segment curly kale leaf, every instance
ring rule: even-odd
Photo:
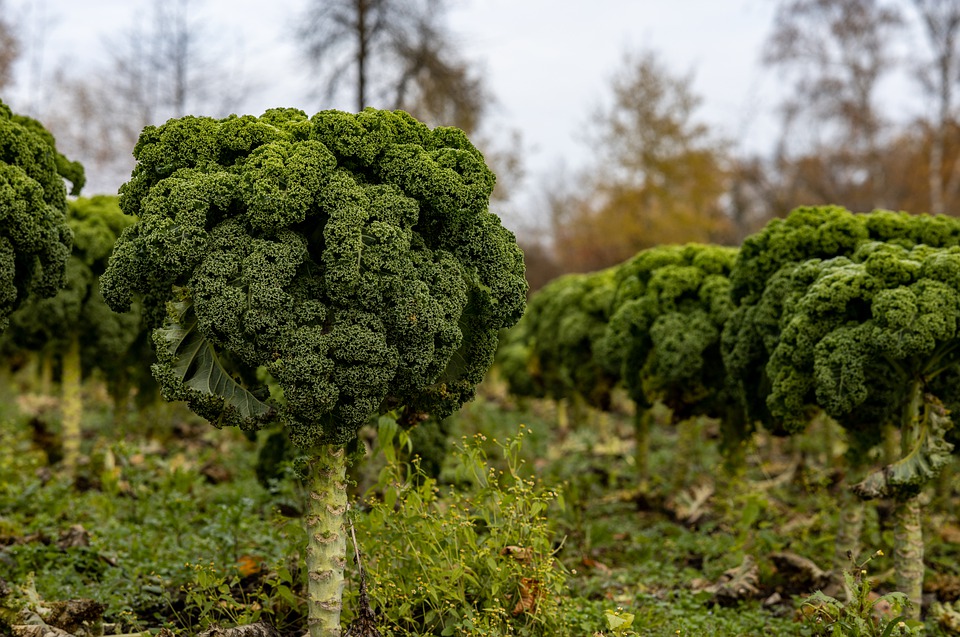
[[[855,214],[836,206],[796,208],[786,218],[772,221],[764,229],[745,240],[731,275],[731,292],[737,306],[724,331],[722,348],[731,388],[744,405],[751,420],[759,420],[776,430],[786,426],[793,429],[803,426],[800,421],[810,413],[809,409],[799,411],[783,408],[781,413],[792,413],[788,423],[780,422],[766,408],[774,382],[767,374],[768,363],[782,340],[787,339],[784,347],[795,349],[798,345],[790,340],[797,336],[784,333],[788,326],[787,310],[795,305],[811,283],[811,276],[819,276],[820,264],[840,259],[868,264],[869,285],[890,287],[902,281],[913,280],[918,261],[890,252],[890,245],[909,250],[920,245],[943,248],[960,245],[960,219],[943,216],[915,215],[889,211]],[[857,299],[856,290],[850,290],[852,300],[844,310],[851,320],[860,321],[870,309]],[[822,299],[824,308],[846,303],[842,297]],[[884,410],[882,401],[872,404],[872,415]],[[792,403],[801,390],[802,383],[794,388]],[[923,260],[925,269],[942,267]],[[954,267],[945,262],[943,267]]]
[[[909,439],[917,437],[919,446],[884,473],[883,488],[903,489],[940,468],[939,456],[949,452],[935,409],[924,422],[925,432],[914,436],[913,429],[919,426],[907,415],[911,392],[943,387],[937,377],[957,372],[957,350],[960,345],[960,295],[955,286],[960,265],[960,248],[933,248],[922,244],[909,249],[895,244],[865,244],[852,258],[808,262],[796,270],[817,273],[798,300],[783,309],[783,329],[766,369],[772,385],[767,401],[772,416],[793,432],[806,425],[804,414],[819,407],[858,437],[878,439],[884,423],[895,422]],[[875,475],[864,488],[864,494],[881,488]]]
[[[16,309],[31,295],[51,297],[65,284],[65,266],[71,251],[72,235],[66,223],[66,191],[63,179],[67,177],[73,181],[75,195],[83,184],[83,172],[79,164],[72,164],[56,151],[53,138],[37,121],[14,114],[0,101],[0,332],[6,328],[9,314]]]
[[[607,369],[617,374],[635,401],[641,406],[647,406],[660,399],[675,409],[679,417],[701,410],[720,412],[724,389],[720,349],[721,332],[733,308],[728,277],[737,254],[736,249],[692,244],[685,246],[665,246],[643,251],[617,270],[617,287],[610,320],[597,346],[598,358]]]
[[[109,256],[118,235],[135,221],[121,213],[115,197],[101,195],[89,199],[81,198],[69,202],[67,223],[74,236],[71,256],[66,265],[64,287],[55,296],[48,298],[30,297],[10,318],[10,326],[5,335],[8,347],[36,350],[43,348],[54,351],[65,348],[75,337],[80,343],[84,370],[99,369],[109,377],[125,372],[125,359],[134,341],[143,338],[139,305],[122,314],[114,313],[106,307],[100,293],[97,277],[106,269]]]
[[[573,397],[601,409],[608,409],[616,378],[599,365],[594,350],[596,342],[602,335],[609,317],[609,310],[614,290],[614,273],[612,269],[590,274],[569,274],[553,280],[533,295],[523,319],[504,336],[498,358],[512,392],[524,396],[549,396],[555,399]]]
[[[159,328],[166,319],[167,302],[190,299],[198,332],[236,383],[256,395],[249,380],[257,369],[268,370],[278,390],[270,402],[298,446],[348,442],[371,416],[400,408],[444,417],[470,398],[495,354],[498,331],[516,322],[523,311],[526,290],[521,253],[512,235],[487,208],[494,181],[481,156],[460,131],[429,128],[404,113],[368,109],[356,115],[327,110],[310,118],[296,109],[272,109],[260,117],[184,118],[144,130],[134,152],[138,162],[131,178],[121,189],[121,208],[139,220],[121,236],[101,282],[106,301],[117,310],[142,297],[149,323]],[[256,427],[265,411],[234,405],[235,390],[212,384],[192,391],[192,401],[209,419]],[[169,395],[179,395],[184,381],[171,356],[154,368]]]

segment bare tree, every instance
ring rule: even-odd
[[[561,179],[546,201],[553,220],[553,237],[558,259],[566,271],[587,271],[606,267],[625,260],[642,249],[663,243],[706,242],[726,241],[730,235],[729,220],[721,203],[727,187],[727,145],[716,139],[696,115],[702,99],[692,90],[692,75],[674,75],[656,53],[649,51],[626,56],[622,67],[612,80],[613,103],[597,110],[584,130],[594,158],[579,180]]]
[[[394,43],[399,69],[395,82],[394,107],[409,111],[423,121],[453,124],[469,132],[476,130],[490,100],[482,78],[464,61],[454,55],[455,46],[446,31],[441,28],[437,12],[428,7],[427,12],[415,17],[414,28],[408,33],[399,34]]]
[[[784,143],[779,155],[798,169],[793,158],[815,156],[822,159],[826,173],[813,176],[796,169],[789,179],[806,181],[807,196],[843,201],[851,207],[868,208],[882,204],[882,166],[879,150],[886,124],[877,99],[878,87],[884,75],[894,68],[891,50],[893,36],[903,23],[897,8],[880,0],[782,0],[775,16],[774,30],[767,43],[763,62],[785,74],[793,81],[793,91],[783,104],[784,124]]]
[[[604,168],[603,180],[619,180],[629,186],[647,189],[667,187],[672,179],[683,179],[684,173],[697,165],[685,161],[691,154],[720,151],[720,146],[711,140],[709,128],[695,117],[703,99],[692,90],[693,75],[675,75],[656,52],[646,51],[637,55],[631,54],[625,56],[622,67],[611,83],[614,101],[611,107],[596,111],[586,130],[587,138]]]
[[[20,43],[14,32],[14,27],[10,19],[3,0],[0,0],[0,89],[8,87],[12,81],[13,75],[13,66],[20,53]]]
[[[88,191],[113,191],[129,176],[133,166],[132,151],[143,128],[148,125],[161,123],[169,118],[188,114],[224,116],[236,107],[246,94],[246,85],[217,52],[210,48],[211,41],[191,14],[197,5],[196,0],[153,0],[153,12],[145,22],[132,25],[124,39],[107,41],[105,45],[109,53],[108,65],[82,75],[82,79],[74,79],[77,75],[58,72],[54,79],[61,97],[45,117],[59,142],[87,166],[90,179]]]
[[[358,111],[368,105],[367,92],[370,59],[381,55],[387,49],[391,31],[404,15],[396,3],[388,0],[338,0],[330,2],[319,0],[310,3],[298,23],[295,33],[303,47],[307,58],[315,68],[326,76],[326,99],[330,99],[340,87],[340,83],[350,70],[354,69],[356,80],[356,102]]]
[[[455,125],[471,133],[476,129],[489,99],[482,78],[457,54],[450,34],[444,25],[446,7],[443,0],[312,0],[299,23],[295,33],[307,58],[320,75],[324,89],[324,98],[330,100],[341,89],[344,78],[353,78],[357,111],[376,102],[382,108],[400,108],[431,124]]]
[[[960,4],[955,0],[912,0],[921,21],[932,53],[932,64],[925,62],[920,65],[918,76],[926,93],[933,99],[936,106],[936,114],[930,126],[931,142],[929,152],[929,163],[930,213],[945,213],[945,201],[953,196],[960,187],[960,172],[955,161],[946,166],[945,157],[946,137],[951,128],[950,123],[955,120],[954,89],[960,77],[960,9]],[[949,175],[945,185],[943,177]]]

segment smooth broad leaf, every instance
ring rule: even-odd
[[[297,608],[299,605],[299,600],[295,596],[287,585],[280,585],[274,589],[281,598],[292,608]]]
[[[158,351],[159,367],[166,368],[157,376],[162,386],[165,380],[172,380],[182,386],[173,392],[190,401],[193,409],[196,397],[204,404],[209,404],[211,397],[218,404],[222,404],[222,415],[218,418],[207,409],[201,415],[216,422],[224,419],[228,411],[234,411],[241,422],[228,424],[260,423],[270,419],[274,410],[237,381],[226,369],[216,348],[200,331],[197,326],[198,321],[190,301],[172,304],[167,325],[155,331],[154,338]],[[238,419],[226,417],[228,421]]]
[[[916,494],[927,483],[938,476],[943,467],[950,462],[953,445],[945,439],[945,434],[953,425],[949,413],[935,396],[927,394],[924,398],[921,428],[915,445],[902,459],[870,474],[861,482],[852,487],[853,491],[863,499],[894,496],[909,497]]]
[[[606,609],[605,614],[605,618],[607,623],[608,629],[612,631],[625,630],[631,628],[634,620],[634,614],[630,613],[622,612],[617,613]]]
[[[396,450],[394,442],[399,432],[399,426],[394,419],[382,416],[378,420],[377,435],[378,433],[378,444],[388,464],[397,462],[396,454]]]
[[[913,620],[909,620],[904,614],[889,621],[886,626],[880,637],[891,637],[894,633],[894,631],[902,627],[898,626],[901,622],[904,624],[903,628],[909,628],[913,629],[917,628],[918,623],[921,627],[923,623]]]

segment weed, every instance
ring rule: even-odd
[[[456,446],[449,472],[460,488],[444,490],[422,470],[417,460],[406,466],[393,462],[386,464],[374,493],[380,496],[367,498],[368,510],[354,516],[358,538],[366,553],[371,601],[378,613],[383,635],[554,635],[566,632],[561,603],[566,593],[566,571],[554,556],[556,536],[546,517],[548,510],[562,505],[560,494],[526,477],[520,453],[524,433],[517,436],[499,444],[506,469],[491,467],[484,446],[488,439],[480,434]]]
[[[852,568],[843,572],[846,589],[851,593],[848,602],[842,602],[819,591],[803,601],[801,612],[808,624],[813,626],[815,635],[834,637],[903,637],[922,634],[923,623],[907,619],[900,613],[909,603],[905,595],[897,591],[880,596],[871,596],[871,585],[865,567],[873,558],[883,556],[882,551],[878,551],[859,564],[851,558]],[[890,619],[880,610],[888,605],[890,609],[888,614],[897,615]]]
[[[187,564],[194,574],[191,581],[181,586],[179,600],[170,600],[169,611],[173,621],[167,623],[167,628],[185,628],[188,635],[223,624],[244,625],[265,620],[281,631],[301,620],[298,610],[303,601],[294,593],[295,582],[290,570],[281,566],[249,581],[239,573],[226,571],[211,563],[206,564]]]

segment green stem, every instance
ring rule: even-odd
[[[942,344],[935,350],[928,359],[921,372],[928,381],[948,369],[955,365],[956,360],[950,360],[947,364],[940,366],[941,361],[945,358],[949,358],[958,349],[958,343],[955,341],[949,341]]]
[[[122,373],[111,383],[110,388],[114,411],[113,412],[113,421],[115,429],[118,433],[122,435],[126,433],[126,427],[131,386],[127,373]]]
[[[62,429],[63,463],[68,475],[74,475],[80,454],[82,411],[80,343],[78,336],[71,337],[67,350],[62,357]]]
[[[596,410],[590,410],[591,415],[591,419],[594,424],[594,428],[597,433],[597,437],[602,443],[612,439],[610,419],[608,412]]]
[[[674,466],[672,481],[673,493],[677,492],[686,486],[692,459],[695,452],[699,428],[699,421],[695,416],[676,423],[677,437],[673,460]]]
[[[909,375],[901,364],[897,360],[885,355],[884,354],[884,358],[888,364],[892,367],[897,375],[903,378],[909,377]]]
[[[567,399],[563,398],[556,400],[556,413],[557,427],[561,437],[565,437],[570,427],[570,423]]]
[[[569,410],[571,425],[573,429],[580,430],[585,427],[589,412],[588,406],[583,398],[578,393],[573,393],[569,399]]]
[[[821,414],[819,419],[820,435],[823,451],[825,458],[825,467],[834,467],[834,448],[836,444],[836,434],[834,422],[830,417],[825,414]]]
[[[47,396],[53,396],[54,361],[54,356],[52,352],[42,351],[37,354],[39,361],[39,390],[42,395]]]
[[[346,472],[346,453],[344,447],[331,445],[318,448],[310,462],[306,514],[308,541],[306,552],[306,565],[308,577],[308,624],[310,637],[339,637],[341,633],[340,619],[346,559],[345,515],[347,507]]]
[[[919,378],[911,381],[909,392],[909,398],[904,407],[901,419],[900,434],[900,458],[905,457],[911,453],[916,445],[921,434],[921,426],[922,382]]]
[[[842,486],[838,500],[839,512],[834,550],[833,573],[836,582],[842,584],[848,601],[854,601],[854,592],[847,587],[842,571],[853,569],[859,562],[859,556],[862,548],[861,539],[867,503],[851,487],[860,481],[868,469],[870,446],[864,444],[854,436],[850,435],[847,442],[848,446],[846,453],[834,460],[834,464],[845,473],[845,482]]]
[[[922,587],[924,572],[923,554],[924,550],[921,522],[921,505],[917,496],[902,500],[897,499],[894,511],[894,538],[895,544],[894,557],[895,579],[896,589],[904,594],[912,604],[911,608],[905,610],[904,614],[911,619],[919,619],[922,600]]]
[[[883,461],[883,465],[892,465],[900,459],[900,443],[899,439],[900,433],[897,427],[892,423],[887,423],[883,425],[883,439],[882,443]]]
[[[747,430],[746,424],[743,412],[738,405],[730,405],[720,422],[721,432],[720,446],[724,461],[724,470],[729,479],[725,481],[726,486],[732,485],[743,477],[746,469],[746,456],[750,435]]]
[[[2,365],[0,368],[0,386],[2,386],[5,392],[13,388],[14,376],[10,365]]]
[[[642,491],[646,491],[648,486],[649,474],[650,432],[650,422],[652,418],[651,410],[638,406],[634,419],[635,447],[634,457],[637,470],[638,483]]]

